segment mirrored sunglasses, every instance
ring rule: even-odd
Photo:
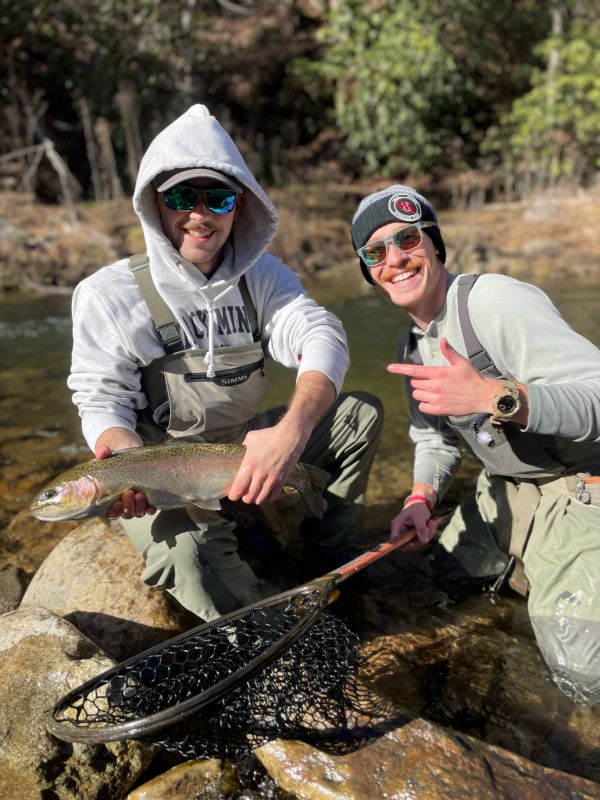
[[[223,214],[231,212],[235,207],[237,195],[234,190],[227,188],[217,188],[201,189],[189,184],[182,183],[174,186],[163,192],[162,196],[165,204],[169,209],[177,211],[190,211],[194,209],[201,198],[209,211],[216,214]]]
[[[417,222],[400,229],[385,239],[371,241],[356,251],[358,255],[366,266],[370,268],[383,264],[386,259],[388,254],[389,244],[393,242],[398,249],[404,252],[408,252],[414,249],[420,245],[423,237],[420,229],[435,226],[436,222]]]

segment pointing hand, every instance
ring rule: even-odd
[[[482,377],[472,366],[468,359],[459,354],[443,337],[440,341],[441,352],[448,362],[450,366],[428,366],[395,363],[388,365],[387,370],[392,373],[402,374],[410,377],[413,398],[419,403],[419,410],[424,413],[441,416],[460,416],[476,413],[489,413],[491,409],[491,402],[498,390],[498,380]]]

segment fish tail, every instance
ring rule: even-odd
[[[310,514],[320,519],[322,518],[327,508],[327,504],[322,495],[326,485],[331,476],[328,472],[318,467],[307,464],[298,465],[306,475],[308,486],[299,489],[302,498]]]

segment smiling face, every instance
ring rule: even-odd
[[[234,221],[240,212],[243,202],[243,196],[239,195],[232,212],[219,214],[209,211],[203,199],[199,199],[194,209],[190,211],[176,211],[167,207],[161,193],[157,191],[156,196],[163,229],[168,238],[184,259],[194,264],[208,278],[215,272],[222,258],[222,250],[231,233]],[[202,189],[215,188],[223,188],[222,184],[217,184],[214,180],[197,178],[185,182]]]
[[[425,327],[436,315],[443,304],[447,288],[447,272],[436,251],[433,242],[424,230],[421,235],[422,241],[417,247],[407,252],[401,250],[392,242],[388,243],[387,256],[381,265],[370,268],[370,275],[378,290],[387,296],[395,304],[405,309],[421,327]],[[393,222],[376,229],[369,238],[368,242],[385,239],[409,225]]]

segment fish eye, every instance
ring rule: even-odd
[[[42,494],[43,499],[52,499],[56,497],[58,493],[57,493],[56,489],[50,489],[45,492]]]

